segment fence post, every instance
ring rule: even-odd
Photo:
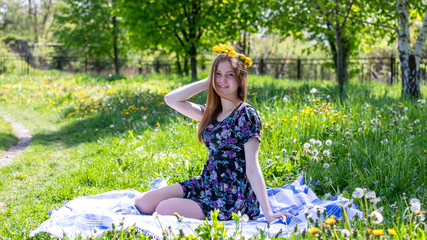
[[[87,69],[88,61],[86,56],[85,61],[85,73],[87,73]]]
[[[394,77],[395,73],[394,72],[395,58],[394,54],[391,55],[390,64],[390,70],[391,74],[390,79],[390,83],[388,84],[392,85],[394,82]]]
[[[299,79],[300,81],[301,77],[301,60],[299,57],[297,60],[297,79]]]
[[[161,72],[160,71],[160,61],[158,60],[156,60],[155,71],[157,73]]]
[[[264,59],[262,58],[260,59],[259,70],[260,74],[264,74]]]
[[[27,63],[26,74],[29,75],[29,69],[30,61],[30,57],[28,54],[27,59]]]

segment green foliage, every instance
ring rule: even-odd
[[[0,151],[9,149],[10,147],[14,145],[18,142],[18,138],[13,134],[13,130],[11,124],[3,119],[4,118],[0,118]]]
[[[31,230],[48,218],[47,211],[81,195],[90,195],[113,190],[132,188],[141,191],[148,191],[150,182],[159,177],[167,179],[171,183],[187,179],[200,173],[207,156],[204,146],[198,143],[196,136],[197,123],[180,115],[164,104],[163,96],[172,89],[190,82],[190,79],[173,76],[150,75],[131,77],[124,79],[108,79],[86,75],[60,75],[56,72],[45,72],[39,75],[20,77],[13,75],[3,75],[0,79],[0,114],[7,113],[30,129],[33,136],[30,146],[9,165],[0,169],[0,223],[0,238],[26,239]],[[426,156],[427,152],[425,102],[399,99],[399,86],[352,82],[347,87],[347,96],[343,102],[338,101],[335,85],[331,82],[319,81],[308,82],[249,75],[248,102],[256,107],[263,121],[262,140],[260,147],[260,163],[268,186],[275,187],[291,182],[304,171],[306,175],[306,181],[320,198],[326,198],[330,195],[352,193],[356,187],[365,188],[376,192],[380,196],[385,220],[381,228],[392,228],[406,234],[416,228],[403,218],[410,215],[406,210],[407,206],[401,197],[405,193],[408,199],[417,197],[425,207],[426,201]],[[221,224],[207,222],[200,232],[212,231],[219,236],[223,235]],[[205,93],[194,97],[191,101],[202,104],[206,97]],[[121,234],[122,229],[118,227],[115,232],[106,233],[110,239]],[[316,143],[305,149],[303,145],[312,139],[321,141],[322,145]],[[427,86],[421,85],[421,91],[427,95]],[[363,225],[355,225],[359,232],[364,231]],[[389,207],[396,202],[397,209]],[[258,237],[268,236],[264,231]],[[315,238],[306,232],[305,237]],[[315,159],[314,150],[319,151]]]

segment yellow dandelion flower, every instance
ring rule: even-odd
[[[136,228],[133,226],[132,226],[128,228],[130,229],[128,230],[132,231]]]
[[[228,56],[231,57],[236,57],[236,52],[233,50],[229,50],[228,52]]]
[[[419,215],[421,213],[425,214],[425,211],[419,211],[415,213],[415,215]]]
[[[318,232],[319,229],[316,227],[314,227],[309,230],[310,234],[314,234]]]
[[[336,223],[337,222],[333,219],[335,218],[330,218],[325,221],[328,225],[332,225]]]
[[[388,229],[388,233],[393,236],[396,236],[397,234],[397,232],[393,229]]]
[[[160,125],[157,121],[156,125],[159,126]]]
[[[375,229],[377,230],[373,230],[373,235],[378,236],[380,236],[384,234],[384,229]]]

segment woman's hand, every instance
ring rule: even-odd
[[[266,220],[270,223],[285,216],[295,216],[292,214],[287,212],[283,212],[281,213],[277,213],[265,214],[265,216]]]

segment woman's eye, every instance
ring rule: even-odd
[[[232,76],[233,78],[233,74],[227,74],[226,76],[231,78]]]

